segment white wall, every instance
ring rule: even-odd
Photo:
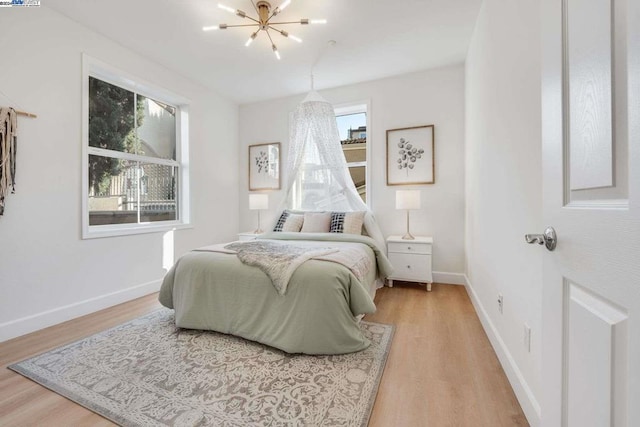
[[[384,235],[405,233],[405,212],[395,210],[395,190],[407,187],[386,186],[386,130],[396,128],[435,124],[435,164],[436,184],[411,187],[422,189],[422,210],[411,212],[411,230],[413,235],[430,235],[434,237],[433,269],[438,272],[453,273],[458,275],[436,275],[435,279],[453,282],[462,278],[464,265],[464,67],[459,65],[321,91],[321,95],[335,105],[360,101],[370,101],[370,123],[368,147],[371,151],[371,180],[368,184],[368,198]],[[247,151],[249,145],[267,142],[282,142],[282,162],[286,165],[289,135],[289,115],[304,98],[305,94],[240,106],[240,167],[240,226],[243,231],[255,230],[257,214],[248,210],[248,192]],[[284,190],[271,193],[269,212],[264,214],[265,224],[275,220],[280,202],[284,196]],[[283,169],[283,186],[289,172]],[[323,76],[315,76],[318,81]]]
[[[541,339],[542,248],[535,246],[525,245],[524,233],[542,232],[541,135],[539,1],[484,0],[466,60],[466,249],[469,292],[487,332],[531,425],[539,424],[540,409]],[[531,352],[525,351],[523,339],[525,321],[532,329]],[[504,299],[504,314],[498,313],[497,294],[502,292]]]
[[[163,274],[163,253],[175,252],[175,258],[193,247],[233,238],[238,227],[237,139],[238,113],[236,105],[174,73],[155,64],[45,7],[4,9],[0,15],[0,38],[3,42],[0,77],[0,105],[11,105],[38,114],[38,119],[19,118],[19,131],[16,193],[7,196],[5,216],[0,217],[0,341],[157,290]],[[173,245],[170,238],[163,246],[163,233],[85,240],[81,238],[81,57],[83,52],[148,82],[190,99],[190,143],[193,228],[175,231]],[[227,202],[222,210],[220,200]]]

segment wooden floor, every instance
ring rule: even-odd
[[[463,286],[443,285],[434,284],[432,293],[426,292],[423,287],[398,282],[394,287],[380,289],[376,295],[377,313],[367,316],[366,320],[396,325],[395,335],[370,422],[370,427],[405,426],[509,426],[528,425],[521,409],[477,317]],[[157,293],[21,337],[0,344],[0,427],[15,426],[113,426],[111,422],[6,368],[7,365],[119,324],[158,308]]]
[[[434,284],[431,292],[426,292],[423,287],[412,284],[402,284],[394,281],[394,287],[379,289],[376,295],[376,303],[378,310],[374,315],[366,316],[365,320],[394,324],[396,328],[393,342],[370,422],[369,427],[396,426],[519,426],[528,424],[514,393],[484,331],[467,294],[464,286]]]

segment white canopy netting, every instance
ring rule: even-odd
[[[368,234],[376,240],[382,240],[382,235],[369,209],[360,196],[352,180],[342,148],[333,105],[325,100],[315,91],[311,91],[293,113],[290,123],[290,131],[289,152],[287,161],[288,181],[284,187],[287,191],[284,202],[286,208],[307,211],[330,211],[337,212],[366,211],[365,226]]]
[[[288,192],[285,199],[289,208],[302,210],[349,211],[365,211],[369,209],[359,195],[351,178],[342,149],[333,106],[322,98],[317,92],[311,91],[294,112],[290,122],[290,141],[287,168],[289,175],[286,188]]]

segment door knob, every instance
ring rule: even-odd
[[[557,243],[557,236],[555,230],[551,227],[547,227],[543,234],[526,234],[525,237],[526,242],[530,244],[538,243],[540,245],[544,245],[549,251],[553,251],[556,247]]]

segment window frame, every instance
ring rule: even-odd
[[[81,199],[82,213],[82,238],[87,239],[167,231],[182,228],[191,228],[191,206],[189,168],[189,100],[100,61],[83,53],[82,60],[82,193]],[[89,225],[89,155],[94,155],[177,167],[176,203],[177,207],[176,220],[121,224]],[[89,146],[89,77],[93,77],[145,97],[169,104],[176,108],[176,160],[169,160],[137,154],[127,153]]]
[[[355,162],[347,163],[348,168],[365,166],[366,193],[367,192],[366,200],[365,204],[371,209],[373,209],[370,167],[371,163],[371,149],[372,145],[370,136],[372,135],[371,128],[371,101],[367,99],[367,100],[356,101],[344,103],[333,104],[334,114],[336,117],[346,115],[362,113],[366,113],[366,125],[367,129],[366,146],[366,158],[365,162]]]

